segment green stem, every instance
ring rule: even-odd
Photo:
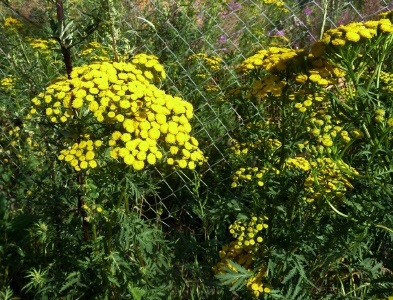
[[[280,120],[278,120],[282,123],[280,124],[281,128],[280,132],[281,152],[279,164],[280,169],[284,164],[287,157],[287,151],[286,146],[288,129],[291,128],[291,123],[288,127],[284,122],[288,121],[286,108],[287,98],[287,94],[286,92],[288,88],[287,84],[283,89],[281,97],[280,117]]]
[[[93,224],[92,227],[92,238],[95,243],[97,239],[97,237],[96,224]]]
[[[110,219],[107,223],[106,243],[106,254],[109,255],[111,253],[112,249],[112,221],[114,213],[112,213],[112,215]]]
[[[321,28],[320,35],[320,39],[322,39],[324,33],[324,29],[326,24],[327,16],[328,10],[327,12],[328,5],[328,1],[324,0],[322,3],[323,7],[323,18]]]
[[[89,229],[89,224],[86,219],[87,215],[85,210],[83,209],[84,203],[82,196],[82,190],[84,182],[84,180],[82,172],[78,172],[77,174],[78,192],[78,196],[77,194],[78,200],[78,210],[81,216],[82,220],[82,228],[84,236],[85,241],[86,241],[90,240]]]
[[[113,13],[114,9],[114,5],[113,0],[107,0],[108,11],[109,17],[109,21],[111,30],[112,48],[114,56],[114,61],[116,62],[119,60],[117,50],[117,35],[116,31],[114,14]]]
[[[343,213],[338,210],[331,204],[329,200],[326,201],[333,210],[335,212],[339,215],[353,221],[357,222],[359,221]],[[365,225],[371,226],[372,225],[378,228],[381,228],[391,233],[393,233],[393,229],[390,228],[381,224],[367,224]]]
[[[341,212],[331,204],[329,200],[326,200],[327,202],[334,212],[341,216],[356,222],[358,222],[357,220]]]
[[[129,200],[127,195],[126,194],[125,192],[124,194],[124,202],[126,215],[129,215],[130,211],[129,206]]]
[[[375,227],[381,228],[386,230],[391,233],[393,233],[393,229],[390,228],[380,224],[376,224]]]

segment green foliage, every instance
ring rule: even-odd
[[[366,299],[372,295],[373,281],[387,272],[383,267],[390,263],[381,248],[391,249],[391,243],[385,240],[392,233],[390,216],[386,212],[391,193],[391,187],[390,140],[391,134],[388,119],[391,115],[390,90],[380,88],[380,73],[392,68],[387,59],[390,54],[392,26],[388,12],[377,21],[351,24],[327,31],[321,40],[313,45],[310,55],[304,51],[275,47],[260,51],[243,62],[238,68],[244,83],[234,94],[233,102],[245,123],[244,130],[240,130],[233,143],[231,160],[235,168],[232,178],[232,188],[239,190],[238,195],[246,205],[244,211],[247,216],[255,212],[269,217],[269,232],[264,240],[265,248],[259,255],[254,255],[253,264],[241,261],[251,271],[257,272],[261,265],[265,266],[263,280],[274,289],[269,297],[287,299],[304,299],[328,297],[347,299]],[[236,277],[231,269],[217,275],[225,285],[234,286]],[[261,294],[248,281],[247,288],[257,296]],[[239,242],[240,249],[245,247]],[[382,293],[377,296],[389,296]]]

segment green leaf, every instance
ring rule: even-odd
[[[246,283],[248,278],[249,279],[253,274],[253,273],[245,269],[245,268],[238,264],[230,260],[226,261],[236,270],[233,270],[230,268],[226,266],[224,267],[225,273],[219,274],[215,276],[222,282],[222,284],[231,286],[230,291],[237,291],[241,289]]]
[[[61,293],[71,287],[75,285],[79,287],[87,287],[79,281],[81,280],[80,276],[80,272],[76,271],[78,272],[73,272],[71,273],[67,276],[65,284],[62,286],[59,292]]]
[[[142,299],[142,298],[146,293],[147,292],[143,289],[138,287],[133,287],[130,292],[131,292],[131,294],[134,300],[138,300]]]

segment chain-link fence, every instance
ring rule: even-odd
[[[201,184],[205,193],[215,190],[221,191],[229,189],[230,183],[221,170],[226,166],[229,170],[227,149],[237,127],[245,124],[230,105],[224,107],[232,112],[222,112],[223,107],[215,104],[218,97],[225,97],[225,93],[237,84],[235,77],[224,76],[226,80],[215,79],[214,74],[220,71],[209,71],[203,59],[199,61],[199,71],[210,73],[206,80],[196,81],[197,73],[189,66],[189,58],[203,52],[209,57],[219,57],[224,59],[220,62],[220,70],[231,70],[234,65],[259,49],[277,45],[295,48],[306,48],[319,39],[324,30],[351,22],[371,19],[379,13],[392,8],[393,2],[389,1],[319,1],[294,1],[280,6],[278,1],[228,1],[224,4],[215,6],[202,1],[193,2],[191,6],[151,1],[140,1],[141,3],[125,3],[125,10],[130,12],[138,22],[131,22],[128,18],[124,19],[124,28],[140,38],[136,46],[138,50],[163,57],[180,71],[171,76],[169,72],[170,90],[186,99],[192,99],[196,105],[195,122],[199,131],[195,134],[204,137],[204,151],[209,153],[208,165],[202,172]],[[168,198],[174,197],[186,206],[186,201],[177,195],[183,190],[189,190],[192,195],[192,179],[178,173],[181,183],[174,188],[163,174],[162,178],[171,193],[161,195],[160,203],[164,206]],[[150,37],[153,43],[143,42],[146,38],[142,30],[147,27],[152,29]],[[217,92],[212,94],[206,93],[205,89],[210,83],[217,87]],[[214,173],[220,173],[219,180],[215,180]],[[228,115],[237,116],[229,119]],[[230,177],[230,172],[224,174]]]
[[[155,197],[147,199],[141,198],[141,213],[147,216],[160,216],[160,222],[165,224],[178,220],[184,216],[192,216],[188,219],[198,222],[197,213],[185,198],[192,197],[219,197],[219,191],[228,191],[230,186],[231,167],[228,160],[230,141],[236,138],[233,134],[239,126],[243,126],[245,121],[226,100],[229,91],[238,85],[234,66],[258,50],[272,46],[282,46],[296,48],[306,48],[319,39],[324,30],[343,24],[355,21],[362,21],[372,18],[379,13],[393,8],[393,1],[383,0],[346,1],[342,0],[320,1],[293,0],[289,1],[254,0],[224,1],[159,1],[149,0],[131,1],[125,0],[116,4],[118,31],[118,46],[125,53],[138,53],[143,52],[156,55],[168,70],[167,80],[164,87],[170,92],[192,102],[195,108],[194,133],[201,141],[201,148],[209,158],[207,163],[202,169],[198,178],[192,173],[174,171],[168,174],[156,169],[156,174],[161,180],[160,189]],[[4,119],[1,123],[0,136],[1,166],[18,161],[11,156],[18,151],[14,137],[18,137],[22,124]],[[13,10],[4,4],[1,19],[11,15],[29,24],[28,20],[40,21],[40,1],[32,1],[28,7],[21,5]],[[12,53],[5,35],[1,34],[0,54],[11,59]],[[0,79],[5,79],[8,75],[5,70],[11,70],[2,66],[0,70]],[[91,35],[101,43],[104,38],[99,33]],[[7,117],[6,107],[1,107],[3,119]],[[200,184],[196,193],[195,183]],[[89,14],[81,11],[80,16]],[[259,110],[255,109],[256,117]]]

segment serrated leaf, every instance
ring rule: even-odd
[[[80,279],[80,273],[78,272],[73,272],[69,274],[66,279],[66,283],[62,286],[59,292],[61,293],[62,292],[66,290],[76,284],[76,285],[80,287],[81,286],[86,286],[83,284],[81,284]]]
[[[138,287],[135,287],[131,289],[131,294],[133,298],[133,299],[138,300],[142,299],[142,298],[146,293],[146,291]]]

